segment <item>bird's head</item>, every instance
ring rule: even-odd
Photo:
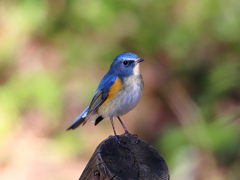
[[[140,74],[140,70],[139,63],[143,61],[144,61],[144,59],[140,59],[136,54],[130,52],[126,52],[121,54],[116,57],[111,65],[110,70],[112,73],[116,73],[118,75],[123,77],[127,77],[133,75],[138,75]]]

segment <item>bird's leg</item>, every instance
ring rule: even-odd
[[[126,127],[121,120],[119,116],[117,116],[117,117],[121,124],[125,132],[125,134],[130,134],[127,129]]]
[[[114,133],[115,136],[117,136],[115,129],[114,123],[113,120],[113,116],[111,116],[110,119]]]
[[[121,124],[122,125],[125,132],[124,134],[128,135],[132,135],[128,137],[133,137],[135,140],[136,138],[135,143],[139,142],[138,141],[138,137],[137,134],[133,134],[129,133],[126,127],[121,120],[119,116],[116,117],[119,119],[119,120]]]
[[[111,116],[110,119],[114,133],[116,140],[118,144],[125,148],[128,148],[122,144],[118,138],[116,132],[115,127],[113,121],[113,116]]]
[[[117,136],[114,124],[113,120],[113,116],[111,116],[110,119],[111,123],[114,133],[116,140],[119,144],[121,144]]]

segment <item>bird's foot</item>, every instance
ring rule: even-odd
[[[124,135],[131,135],[131,133],[130,133],[126,130],[125,129]]]
[[[121,143],[117,135],[112,136],[111,134],[111,137],[114,137],[117,143],[121,146],[126,149],[130,149],[126,146],[122,144],[124,143]]]
[[[138,135],[136,134],[132,134],[131,139],[135,145],[136,144],[139,142]]]
[[[124,135],[128,137],[134,144],[137,144],[138,142],[138,135],[136,134],[132,134],[127,131],[125,131]]]

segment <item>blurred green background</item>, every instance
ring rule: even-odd
[[[235,180],[240,179],[240,45],[240,1],[234,0],[161,0],[131,0],[127,1],[113,0],[98,1],[90,0],[0,0],[0,180],[30,180],[34,179],[57,180],[78,179],[81,173],[98,144],[113,133],[109,120],[105,120],[96,127],[89,121],[85,126],[72,131],[64,131],[70,124],[88,104],[100,80],[107,71],[113,59],[122,52],[135,52],[139,57],[147,59],[141,65],[141,70],[145,83],[143,96],[137,107],[122,118],[131,133],[138,134],[139,138],[143,139],[154,146],[165,159],[169,167],[171,180]],[[119,134],[124,133],[120,124],[115,120],[115,125]]]

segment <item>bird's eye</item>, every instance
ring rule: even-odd
[[[126,67],[129,63],[128,61],[123,61],[123,63]]]

